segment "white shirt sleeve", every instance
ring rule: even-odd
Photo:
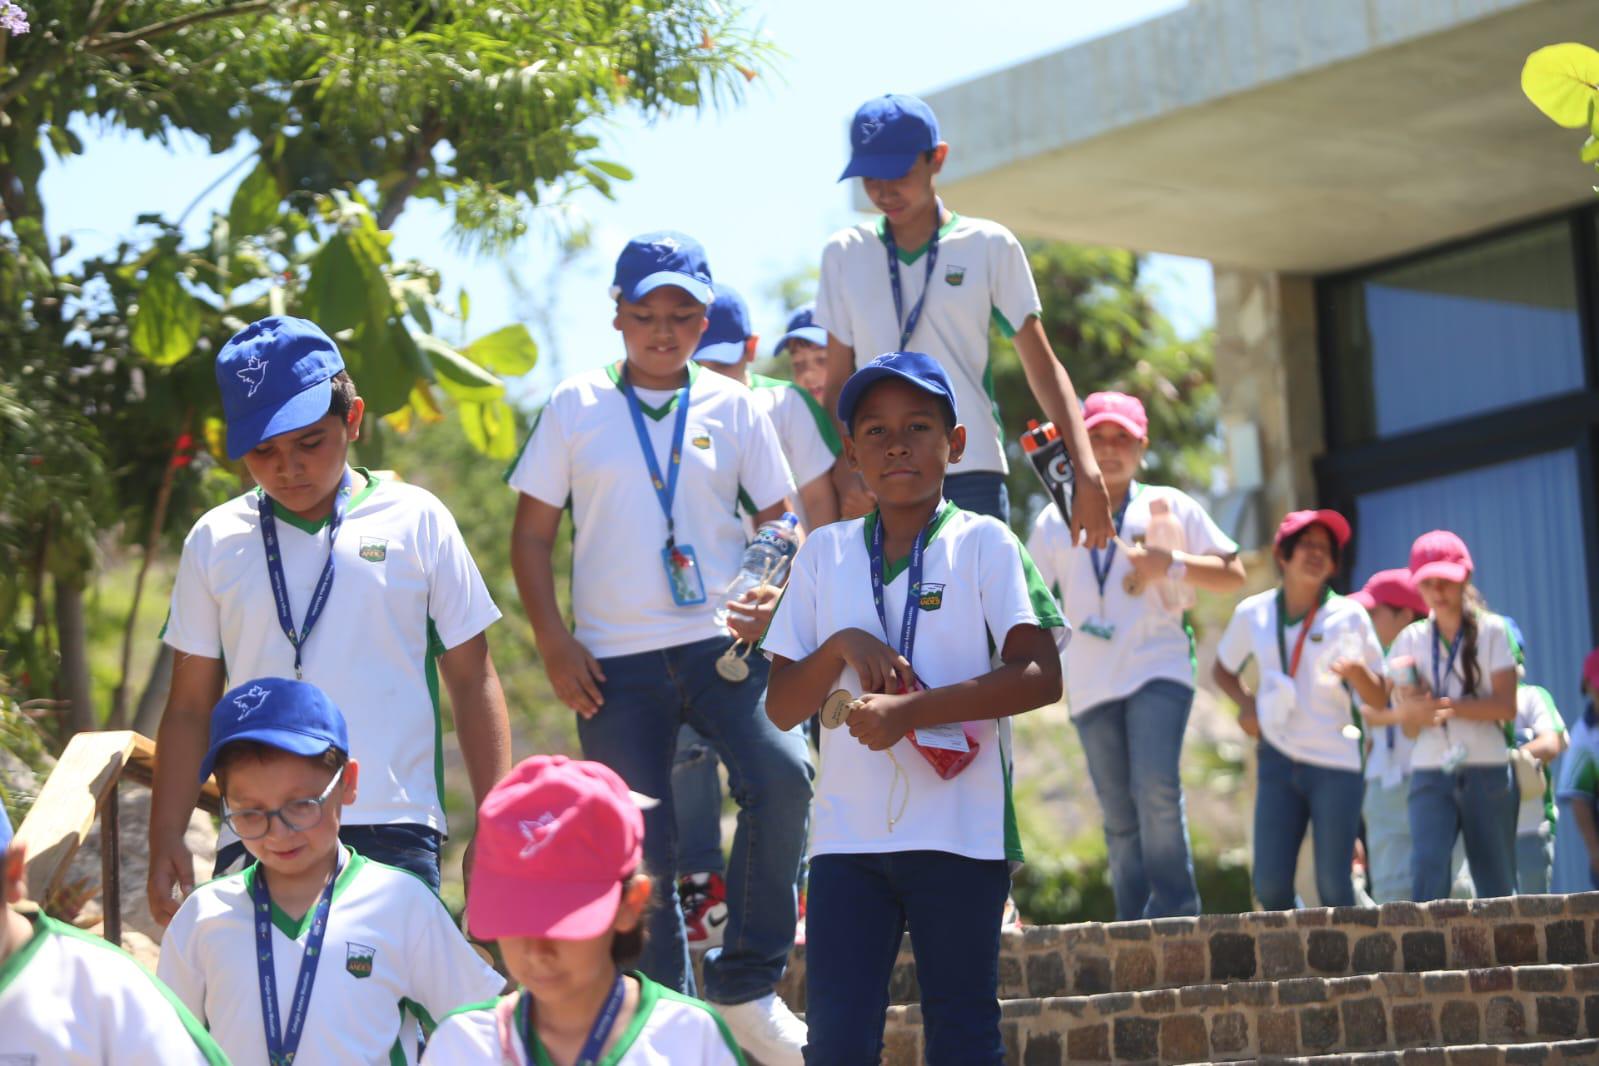
[[[564,508],[571,493],[571,456],[557,408],[563,391],[559,388],[535,419],[534,425],[520,455],[505,480],[520,492],[557,508]]]
[[[1363,609],[1359,611],[1361,632],[1363,640],[1363,662],[1372,672],[1381,677],[1384,669],[1384,657],[1380,642],[1368,614]]]
[[[453,516],[440,501],[433,499],[424,521],[433,540],[433,560],[428,572],[429,588],[428,614],[445,649],[451,649],[478,635],[501,616]]]
[[[791,565],[789,577],[768,628],[759,645],[761,651],[769,657],[779,655],[791,661],[802,660],[817,650],[823,638],[817,633],[817,591],[816,566],[821,540],[812,537],[801,546]]]
[[[805,486],[815,479],[829,473],[833,467],[835,458],[807,404],[809,397],[795,386],[781,388],[774,416],[781,412],[783,447],[797,486]]]
[[[764,510],[788,496],[792,504],[796,487],[783,453],[777,432],[770,418],[756,406],[752,398],[745,396],[741,405],[746,428],[739,436],[739,484],[754,503],[757,511]]]
[[[1040,511],[1034,523],[1026,545],[1028,552],[1046,585],[1059,590],[1062,601],[1066,590],[1066,578],[1069,568],[1067,553],[1067,533],[1063,519],[1053,504],[1047,504]]]
[[[1479,684],[1479,694],[1483,696],[1491,695],[1493,675],[1506,670],[1515,670],[1516,663],[1510,648],[1505,621],[1496,615],[1491,622],[1485,620],[1479,623],[1479,661],[1481,668],[1481,680]]]
[[[847,252],[846,245],[835,236],[824,248],[821,263],[818,290],[813,312],[813,323],[822,328],[844,345],[853,346],[853,334],[849,319],[848,298],[844,283],[844,271]]]
[[[409,960],[417,982],[409,997],[427,1011],[433,1019],[438,1019],[463,1006],[497,997],[504,988],[504,979],[482,960],[453,922],[443,904],[418,882],[414,902],[415,927],[410,931],[412,948]]]
[[[1546,690],[1534,685],[1519,685],[1517,692],[1517,712],[1515,722],[1515,732],[1519,742],[1563,730],[1554,714],[1552,701]]]
[[[203,556],[208,554],[212,533],[203,523],[195,525],[185,540],[171,597],[168,616],[161,635],[162,640],[178,652],[218,659],[223,657],[219,605],[210,587]]]
[[[994,519],[988,519],[980,545],[979,576],[985,620],[996,649],[1002,649],[1011,630],[1021,624],[1062,631],[1056,634],[1057,643],[1063,649],[1070,631],[1045,583],[1026,551],[1008,528]]]
[[[1421,635],[1425,630],[1425,623],[1413,623],[1402,630],[1388,650],[1385,661],[1390,662],[1398,656],[1409,656],[1415,660],[1418,672],[1425,668],[1419,644]]]
[[[1012,233],[1003,227],[996,227],[997,231],[990,239],[989,247],[991,288],[990,297],[992,306],[1001,315],[1012,334],[1021,328],[1028,317],[1041,313],[1041,304],[1026,252]]]
[[[196,906],[184,905],[175,914],[162,937],[156,975],[199,1021],[206,1022],[204,975],[191,957],[196,948],[195,936],[197,929],[195,920]]]
[[[420,1062],[422,1066],[458,1066],[458,1064],[487,1063],[500,1064],[502,1059],[494,1010],[475,1010],[457,1014],[442,1021],[429,1040]]]
[[[1219,664],[1230,673],[1237,674],[1241,672],[1254,652],[1252,644],[1252,624],[1241,605],[1233,613],[1218,643],[1216,656]]]
[[[1227,556],[1235,555],[1239,550],[1238,546],[1219,526],[1199,503],[1184,493],[1174,493],[1173,498],[1180,508],[1188,553]]]

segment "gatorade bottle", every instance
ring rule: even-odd
[[[1171,511],[1169,501],[1157,495],[1149,502],[1150,517],[1144,538],[1146,545],[1174,552],[1186,550],[1186,537],[1181,523]],[[1193,586],[1182,580],[1161,579],[1152,584],[1162,607],[1171,612],[1181,612],[1193,607],[1197,601]]]
[[[715,621],[718,626],[725,626],[729,615],[727,604],[762,584],[776,584],[782,580],[789,562],[797,550],[798,538],[798,518],[793,512],[785,512],[780,518],[763,524],[757,529],[754,538],[746,547],[739,572],[726,591],[715,613]]]
[[[1074,470],[1063,440],[1052,423],[1029,420],[1027,429],[1019,439],[1024,453],[1069,528],[1071,523],[1071,508],[1074,485]]]

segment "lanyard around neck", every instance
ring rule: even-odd
[[[1117,552],[1117,540],[1113,539],[1104,553],[1103,568],[1101,564],[1101,554],[1099,548],[1090,548],[1090,559],[1102,606],[1107,583]],[[1128,494],[1114,517],[1114,527],[1117,538],[1120,537],[1126,512],[1132,500],[1138,493],[1140,487],[1135,481],[1129,484]]]
[[[597,1066],[606,1043],[624,1004],[626,987],[624,976],[619,972],[592,1025],[574,1066]],[[540,1046],[536,1033],[533,1005],[530,992],[522,993],[523,1039],[527,1058],[531,1063],[538,1060],[534,1049]]]
[[[260,996],[270,1066],[293,1066],[303,1032],[328,921],[332,897],[339,872],[337,861],[316,905],[296,981],[286,1026],[280,1023],[273,955],[271,905],[265,868],[257,864],[252,891]]]
[[[907,318],[904,312],[902,286],[897,244],[891,225],[885,220],[882,237],[886,250],[892,294],[897,323],[900,327],[900,338],[897,350],[905,351],[921,315],[926,298],[931,289],[937,256],[943,209],[941,201],[935,198],[935,214],[933,231],[926,248],[926,275],[923,289]]]
[[[1295,644],[1291,660],[1287,652],[1286,643],[1286,596],[1284,590],[1279,589],[1276,606],[1276,632],[1280,663],[1284,672],[1290,677],[1294,677],[1301,659],[1304,644],[1320,607],[1328,597],[1328,590],[1324,588],[1320,597],[1304,617],[1301,630]]]
[[[1433,697],[1444,698],[1444,682],[1448,680],[1453,670],[1457,655],[1463,643],[1462,636],[1458,630],[1452,647],[1443,641],[1435,617],[1431,624],[1432,654]],[[1440,643],[1448,649],[1448,657],[1440,673]],[[1463,687],[1461,694],[1465,695]]]
[[[280,626],[294,651],[295,679],[302,679],[303,649],[329,598],[334,578],[334,545],[343,520],[351,485],[350,473],[346,468],[335,495],[333,509],[328,522],[328,554],[306,610],[305,618],[299,630],[295,629],[275,519],[275,505],[270,495],[262,493],[259,509],[260,526],[271,588]]]
[[[627,365],[624,361],[619,377],[618,384],[625,397],[638,441],[646,463],[651,482],[667,524],[666,547],[675,547],[675,529],[672,510],[679,473],[692,383],[692,372],[676,396],[677,408],[669,456],[669,469],[667,475],[663,478],[655,451],[646,428],[641,405],[628,379]]]
[[[947,504],[941,500],[930,521],[917,535],[912,547],[908,566],[906,595],[897,648],[901,656],[908,662],[912,662],[923,568],[924,549],[931,529],[936,525]],[[884,594],[884,539],[883,518],[880,510],[876,516],[869,553],[870,573],[874,603],[886,641],[892,644],[895,640],[888,627]]]

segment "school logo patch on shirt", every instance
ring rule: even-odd
[[[966,268],[958,265],[950,265],[946,267],[945,280],[948,285],[956,287],[963,285]]]
[[[382,562],[386,559],[386,549],[387,543],[386,539],[362,536],[360,540],[359,557],[366,561],[375,563]]]
[[[690,432],[690,443],[696,448],[703,451],[711,450],[712,445],[712,439],[708,431],[702,428],[696,428]]]
[[[359,979],[369,978],[373,973],[376,948],[371,946],[347,941],[346,969],[350,974]]]
[[[918,603],[919,608],[924,611],[933,611],[941,608],[945,585],[941,583],[924,583],[920,587]]]

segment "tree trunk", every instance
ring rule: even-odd
[[[56,625],[60,652],[60,694],[67,702],[64,740],[78,732],[96,729],[96,723],[92,701],[92,689],[87,658],[87,637],[84,607],[84,587],[78,578],[71,579],[58,576],[54,581]]]
[[[154,738],[163,714],[171,684],[174,659],[173,649],[163,641],[159,645],[146,683],[135,710],[132,728],[145,736]]]

